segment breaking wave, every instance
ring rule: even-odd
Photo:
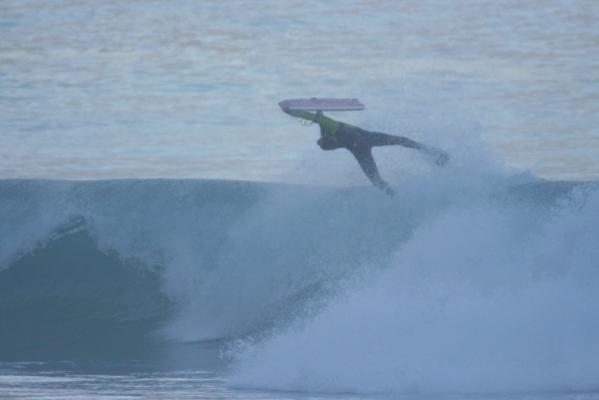
[[[599,387],[599,225],[599,193],[595,185],[572,187],[566,184],[535,183],[490,193],[464,201],[448,202],[444,207],[431,209],[426,220],[413,229],[407,239],[396,243],[377,272],[355,275],[321,313],[279,330],[273,330],[267,338],[239,340],[231,347],[230,354],[238,362],[233,382],[241,387],[267,387],[272,389],[342,393],[449,393],[596,391]]]
[[[177,180],[125,180],[82,182],[20,180],[0,180],[0,316],[0,354],[3,359],[30,359],[88,354],[143,354],[164,343],[215,340],[231,344],[228,354],[235,369],[231,380],[237,386],[306,391],[375,393],[558,390],[582,390],[599,388],[599,314],[596,306],[599,300],[599,194],[596,184],[545,182],[530,177],[452,170],[433,178],[407,177],[393,199],[369,187],[335,188],[229,181]]]

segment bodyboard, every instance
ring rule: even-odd
[[[357,98],[312,98],[308,99],[289,99],[281,101],[279,104],[281,108],[293,111],[360,111],[365,109],[365,107]]]

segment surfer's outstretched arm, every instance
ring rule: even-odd
[[[294,117],[299,118],[319,124],[321,132],[321,136],[330,135],[334,134],[338,130],[341,123],[333,119],[323,115],[322,111],[318,111],[315,113],[304,111],[289,110],[286,106],[281,105],[281,109],[286,113]]]
[[[350,150],[358,162],[361,168],[366,175],[373,184],[375,186],[384,191],[387,195],[393,196],[394,192],[387,182],[382,179],[380,175],[375,161],[372,155],[370,148],[366,148],[368,149]]]
[[[294,117],[303,119],[315,122],[318,122],[319,116],[317,113],[313,113],[305,111],[297,111],[289,110],[288,108],[281,106],[281,109],[286,113]]]

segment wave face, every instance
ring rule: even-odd
[[[101,252],[86,231],[72,231],[53,239],[20,258],[6,270],[0,272],[0,312],[2,319],[0,334],[2,360],[10,360],[60,358],[78,356],[101,356],[107,353],[131,356],[145,352],[151,344],[145,334],[160,325],[161,321],[168,315],[172,303],[161,293],[159,275],[154,271],[146,271],[120,259],[116,254]]]
[[[599,192],[596,184],[556,183],[465,169],[443,171],[436,178],[406,177],[392,199],[369,187],[342,189],[228,181],[128,180],[84,182],[0,180],[0,358],[14,360],[106,354],[145,354],[165,343],[220,339],[230,343],[235,385],[286,390],[384,393],[468,391],[586,390],[599,388],[599,245]]]
[[[362,267],[361,259],[388,254],[398,240],[406,236],[415,220],[399,210],[393,202],[380,201],[380,193],[367,188],[342,190],[244,182],[153,180],[128,180],[83,182],[7,180],[0,182],[0,232],[5,239],[0,251],[1,356],[8,359],[31,358],[87,353],[90,349],[105,354],[116,354],[140,344],[151,346],[164,341],[192,341],[241,337],[249,333],[260,334],[275,326],[281,326],[322,306],[343,277]],[[377,201],[378,207],[363,207]],[[392,229],[401,223],[406,229]]]

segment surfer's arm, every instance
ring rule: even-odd
[[[315,122],[318,122],[319,118],[319,116],[317,113],[313,113],[305,111],[297,111],[286,109],[288,108],[281,107],[282,111],[294,117],[303,119]]]
[[[281,105],[281,109],[286,113],[292,116],[317,123],[320,125],[321,132],[321,136],[331,135],[335,134],[340,127],[341,123],[333,119],[323,115],[322,111],[318,111],[315,113],[304,111],[291,110]]]

